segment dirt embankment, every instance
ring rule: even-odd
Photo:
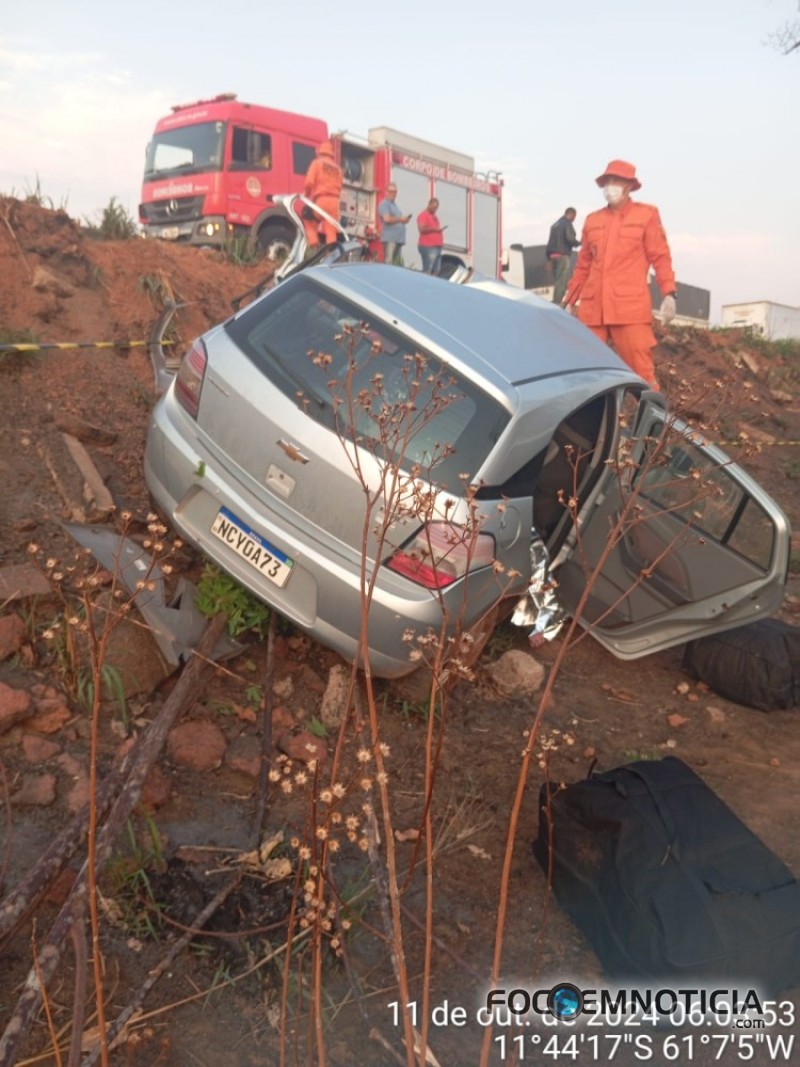
[[[265,274],[265,265],[236,266],[219,253],[146,240],[102,241],[94,239],[63,211],[46,210],[37,204],[1,198],[0,209],[0,342],[120,342],[120,347],[3,355],[0,364],[0,429],[3,447],[0,471],[8,489],[0,529],[5,552],[13,556],[20,548],[15,526],[24,520],[26,536],[41,513],[51,478],[34,457],[38,437],[65,414],[101,424],[116,435],[115,446],[100,454],[101,467],[121,505],[143,499],[140,466],[142,435],[153,394],[153,370],[145,347],[125,347],[126,343],[146,341],[167,300],[181,305],[168,331],[173,353],[182,353],[193,338],[231,313],[231,299],[253,287]],[[674,397],[685,380],[695,420],[710,427],[710,434],[740,448],[743,433],[750,442],[745,465],[784,506],[794,497],[800,473],[797,355],[754,343],[738,332],[662,331],[658,362],[661,381]]]

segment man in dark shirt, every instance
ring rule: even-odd
[[[581,243],[577,238],[574,226],[576,212],[574,208],[568,207],[562,216],[551,227],[546,250],[546,256],[552,268],[554,279],[554,286],[553,302],[560,305],[563,300],[572,271],[571,251]]]

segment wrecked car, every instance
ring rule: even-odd
[[[415,642],[443,625],[464,634],[476,652],[484,645],[499,614],[498,602],[514,605],[526,594],[543,547],[558,603],[618,657],[630,659],[773,613],[782,600],[791,536],[784,513],[742,469],[693,430],[668,416],[662,395],[653,391],[575,319],[549,303],[496,281],[475,279],[465,285],[382,264],[333,261],[322,256],[320,264],[292,272],[279,285],[194,342],[152,416],[145,456],[146,480],[154,500],[182,536],[289,620],[351,661],[368,659],[372,674],[389,677],[410,673],[418,663]],[[406,498],[398,510],[385,496],[388,470]],[[363,594],[369,582],[367,653],[361,643]],[[413,432],[398,432],[403,409]],[[368,493],[376,501],[365,521]]]

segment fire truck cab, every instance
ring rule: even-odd
[[[171,114],[159,120],[147,150],[139,217],[146,237],[220,247],[236,237],[256,241],[267,256],[279,260],[292,246],[297,229],[275,196],[302,192],[307,171],[318,145],[331,135],[324,120],[237,101],[235,94],[221,94],[211,99],[173,107]],[[344,132],[330,137],[344,175],[340,216],[345,232],[369,241],[376,258],[381,258],[379,204],[390,181],[398,185],[397,204],[405,214],[411,214],[404,255],[406,266],[419,266],[416,219],[433,195],[440,201],[439,217],[446,226],[443,254],[443,274],[462,264],[494,277],[498,275],[501,244],[501,179],[497,173],[477,174],[471,157],[385,127],[376,127],[363,139]]]

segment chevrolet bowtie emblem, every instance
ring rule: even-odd
[[[277,442],[278,446],[283,450],[289,459],[305,464],[309,462],[309,457],[302,453],[298,447],[290,442],[280,439]]]

